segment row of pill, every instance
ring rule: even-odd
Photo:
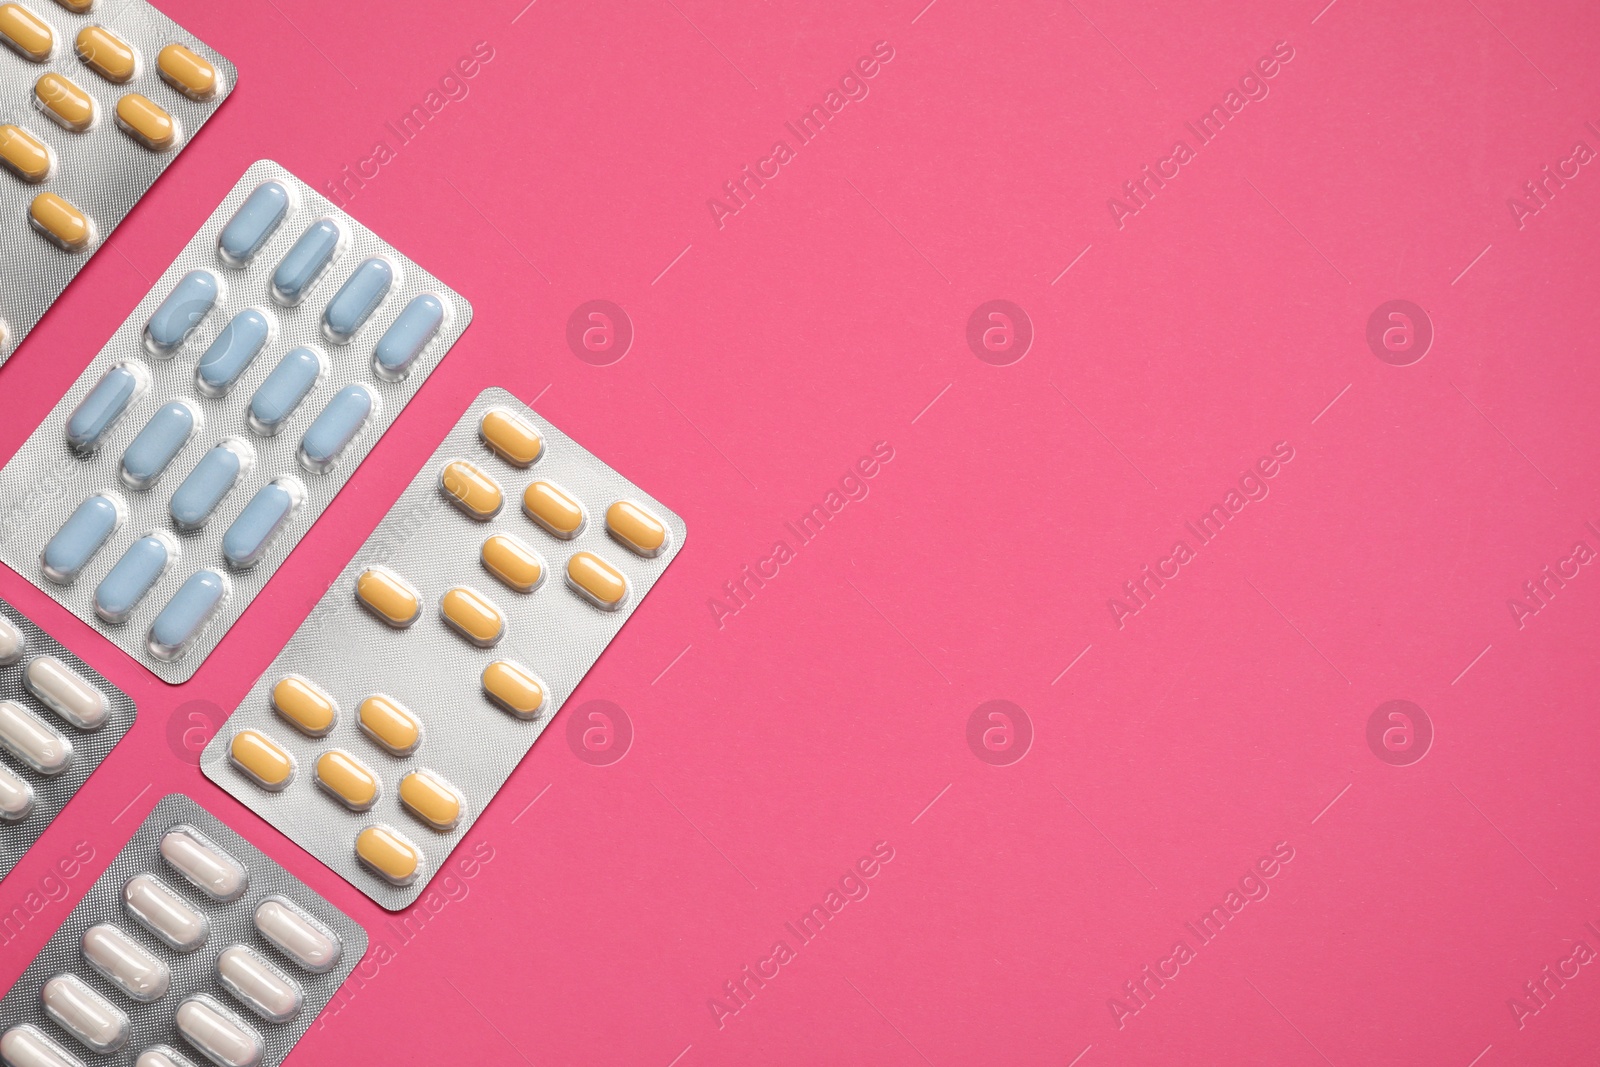
[[[92,24],[81,28],[74,41],[74,52],[81,61],[103,79],[114,84],[125,84],[141,72],[142,58],[134,47],[103,25]],[[21,57],[36,64],[46,63],[56,53],[56,35],[51,25],[30,8],[20,3],[0,3],[0,41]],[[174,43],[162,47],[157,58],[157,69],[163,81],[190,100],[203,101],[212,98],[219,88],[219,77],[211,64],[185,46]],[[56,1],[76,14],[86,14],[93,4],[78,5]]]
[[[24,689],[72,728],[89,734],[99,730],[109,721],[111,706],[107,695],[55,656],[41,655],[28,659],[21,673]],[[0,700],[0,747],[41,776],[54,777],[69,769],[74,753],[71,739],[44,719],[15,701]],[[33,811],[36,799],[31,783],[0,763],[0,824],[17,822]],[[27,652],[25,635],[9,620],[0,615],[0,669],[23,663]]]
[[[171,991],[173,971],[165,961],[121,928],[101,922],[84,931],[81,952],[87,966],[135,1004],[153,1004]],[[75,974],[63,973],[46,980],[40,992],[45,1014],[90,1051],[104,1056],[126,1047],[132,1028],[126,1012]],[[251,946],[236,943],[223,949],[216,962],[216,975],[225,990],[258,1017],[272,1023],[285,1023],[299,1014],[305,1000],[301,984]],[[211,933],[209,918],[152,873],[139,873],[127,880],[120,896],[126,916],[172,951],[188,955],[205,945]],[[255,1028],[211,997],[199,993],[185,999],[174,1012],[177,1029],[187,1042],[215,1063],[236,1067],[252,1067],[265,1055],[265,1044]],[[336,935],[292,901],[276,894],[263,900],[253,912],[253,926],[263,939],[306,973],[322,975],[336,966],[344,948]],[[249,869],[193,827],[179,824],[163,834],[158,847],[164,861],[214,904],[227,904],[242,898],[248,887]],[[0,1035],[0,1058],[15,1067],[74,1064],[78,1061],[34,1026],[23,1025]],[[181,1063],[169,1049],[159,1047],[140,1056],[139,1067]]]

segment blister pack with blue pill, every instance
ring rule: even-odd
[[[274,162],[256,162],[16,455],[0,471],[0,558],[169,683],[190,678],[469,324],[473,310],[465,300]]]
[[[131,727],[137,714],[133,701],[12,606],[0,600],[0,879],[7,875]]]

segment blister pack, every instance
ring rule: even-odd
[[[235,83],[235,67],[143,0],[34,0],[0,4],[0,95],[10,103],[0,116],[0,216],[7,220],[0,228],[0,363],[4,362],[89,258],[230,93]]]
[[[203,772],[386,909],[399,910],[415,900],[685,543],[683,520],[504,391],[491,388],[480,395],[202,754]]]
[[[7,875],[131,727],[136,717],[135,702],[13,607],[0,600],[0,879]]]
[[[170,794],[161,801],[0,1002],[0,1060],[11,1067],[186,1067],[209,1061],[217,1067],[270,1067],[281,1063],[365,953],[369,937],[360,926],[185,795]]]
[[[468,325],[472,310],[465,300],[273,162],[256,162],[0,474],[0,558],[169,683],[189,679],[327,505]]]

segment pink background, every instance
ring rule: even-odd
[[[473,301],[475,324],[253,607],[190,684],[170,689],[9,571],[0,590],[139,700],[139,724],[0,890],[0,913],[19,907],[81,839],[97,859],[0,954],[0,984],[10,982],[162,793],[187,791],[354,916],[383,944],[292,1062],[612,1064],[1552,1064],[1596,1055],[1600,968],[1565,960],[1600,945],[1595,699],[1600,576],[1586,563],[1520,629],[1507,601],[1581,542],[1600,550],[1594,334],[1600,179],[1587,165],[1520,227],[1506,200],[1598,136],[1600,23],[1590,3],[1244,1],[1158,10],[1102,0],[792,4],[682,0],[360,4],[163,2],[166,11],[240,66],[239,90],[111,239],[4,370],[0,456],[17,447],[252,160],[270,156],[319,186],[388,142],[393,157],[349,202],[350,211]],[[504,385],[687,518],[689,546],[476,826],[467,845],[494,855],[411,935],[180,760],[186,716],[233,707],[475,394]],[[719,229],[706,204],[881,40],[894,50],[868,87]],[[1294,450],[1268,487],[1120,629],[1107,604],[1280,441]],[[1120,230],[1107,203],[1282,40],[1294,58]],[[735,615],[718,621],[708,604],[882,440],[895,458]],[[621,362],[596,368],[567,350],[567,316],[596,297],[625,307],[638,337]],[[1420,304],[1438,333],[1425,359],[1402,368],[1378,360],[1364,339],[1369,315],[1392,298]],[[993,367],[968,350],[967,317],[993,297],[1025,308],[1037,335],[1021,362]],[[1392,698],[1419,704],[1437,735],[1425,759],[1395,767],[1368,747],[1367,719]],[[599,698],[626,709],[634,747],[607,767],[580,761],[566,737],[577,703]],[[894,855],[810,944],[785,930],[880,841]],[[1186,930],[1281,841],[1294,856],[1208,945]],[[481,41],[494,55],[409,145],[388,129]],[[993,698],[1020,705],[1033,737],[1022,752],[1023,717],[969,748],[968,719]],[[741,1005],[723,989],[782,939],[795,955]],[[1181,938],[1195,955],[1136,1011],[1122,985],[1163,964]],[[1537,1013],[1523,986],[1548,966],[1577,970]]]

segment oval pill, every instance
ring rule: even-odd
[[[30,225],[49,241],[68,252],[78,252],[88,247],[95,239],[95,230],[89,218],[65,199],[53,193],[41,193],[32,200],[29,210]]]
[[[205,915],[186,902],[156,877],[149,874],[136,874],[125,884],[122,896],[125,909],[135,921],[175,951],[182,953],[194,951],[203,945],[209,936],[209,921]]]
[[[380,790],[377,777],[352,756],[342,750],[334,749],[322,754],[316,762],[316,780],[320,786],[351,810],[359,812],[369,810],[378,799]]]
[[[11,124],[0,125],[0,161],[20,179],[30,184],[37,184],[49,176],[53,162],[51,154],[46,145],[21,127]]]
[[[628,585],[625,576],[609,563],[593,553],[583,551],[575,554],[569,560],[567,566],[567,579],[570,586],[596,606],[606,610],[614,610],[621,606],[628,594]]]
[[[31,1025],[25,1024],[10,1029],[0,1036],[0,1059],[9,1067],[84,1067],[81,1060],[64,1049]]]
[[[351,384],[339,390],[307,430],[298,455],[300,464],[312,473],[325,473],[333,467],[343,452],[367,424],[377,405],[377,397],[365,385]]]
[[[541,435],[531,424],[513,412],[498,408],[486,411],[480,422],[480,435],[487,445],[505,461],[522,468],[530,467],[542,454],[543,444]]]
[[[24,671],[23,680],[25,688],[37,699],[56,714],[78,729],[91,732],[100,729],[109,718],[110,703],[106,695],[55,656],[45,655],[31,660]]]
[[[273,235],[286,217],[291,205],[291,196],[287,187],[274,179],[259,185],[245,200],[219,234],[218,241],[218,257],[230,267],[241,268],[249,265],[260,250]]]
[[[384,257],[371,257],[362,262],[340,288],[324,310],[322,330],[332,343],[344,344],[349,342],[386,298],[395,280],[396,269],[393,263]]]
[[[56,0],[57,5],[76,14],[85,14],[92,10],[98,0]]]
[[[370,869],[394,885],[407,885],[415,880],[421,865],[421,852],[399,833],[383,826],[368,826],[359,833],[356,840],[356,851],[359,860]]]
[[[46,982],[41,991],[41,999],[46,1014],[92,1051],[102,1054],[114,1052],[127,1043],[131,1027],[127,1015],[104,998],[75,975],[64,974],[55,976]]]
[[[133,1067],[190,1067],[189,1061],[183,1059],[169,1047],[164,1045],[159,1045],[142,1051],[135,1062]]]
[[[179,138],[179,126],[171,114],[140,93],[131,92],[122,96],[118,101],[115,109],[116,123],[123,131],[147,148],[157,151],[163,151],[173,146]]]
[[[34,105],[59,126],[71,133],[81,133],[89,129],[94,121],[96,110],[93,98],[73,82],[62,75],[52,72],[42,76],[36,81],[34,89]]]
[[[473,644],[483,648],[492,647],[500,641],[505,632],[505,618],[498,608],[480,593],[468,587],[454,587],[446,592],[440,602],[441,617],[454,629]]]
[[[199,361],[196,372],[196,388],[203,395],[214,398],[227,396],[240,377],[264,348],[272,333],[271,323],[260,310],[248,308],[237,313],[210,344]]]
[[[242,896],[248,887],[248,871],[240,861],[221,849],[189,825],[179,825],[168,830],[162,837],[159,847],[162,857],[190,883],[211,899],[218,902],[230,902]]]
[[[0,615],[0,667],[9,666],[20,660],[26,648],[26,640],[21,630],[4,615]]]
[[[75,41],[75,50],[79,59],[102,78],[117,84],[125,83],[132,78],[137,71],[137,55],[132,47],[103,26],[89,25],[80,30]]]
[[[162,79],[179,92],[192,100],[206,100],[217,92],[220,81],[216,70],[211,63],[181,44],[171,43],[162,48],[158,54],[157,65]]]
[[[263,1018],[273,1022],[286,1022],[298,1014],[303,1002],[303,994],[298,984],[248,946],[237,944],[222,950],[217,961],[217,973],[224,987],[237,999]]]
[[[399,381],[406,377],[417,359],[437,334],[445,319],[445,305],[439,297],[429,292],[413,298],[381,337],[376,345],[373,364],[374,374],[386,381]]]
[[[585,524],[585,514],[581,504],[564,490],[548,481],[538,480],[528,486],[523,495],[523,509],[526,514],[553,535],[564,540],[570,540],[581,532]]]
[[[143,491],[154,485],[166,468],[187,443],[201,423],[198,410],[186,401],[172,401],[158,408],[127,448],[121,461],[120,474],[123,482],[135,491]]]
[[[255,1031],[210,997],[199,995],[183,1001],[177,1010],[174,1021],[179,1032],[188,1043],[220,1067],[255,1067],[262,1062],[265,1052],[263,1041]]]
[[[639,504],[626,500],[617,500],[607,509],[606,522],[608,531],[615,539],[640,556],[652,558],[660,554],[667,546],[667,528],[656,516]]]
[[[486,521],[498,514],[503,506],[504,497],[499,484],[468,460],[457,459],[447,463],[441,471],[441,488],[450,500],[463,512],[477,521]]]
[[[373,567],[364,571],[357,579],[356,592],[362,604],[391,626],[402,629],[414,624],[420,613],[420,598],[416,590],[395,572],[383,567]]]
[[[66,432],[69,445],[79,452],[91,452],[98,448],[104,436],[119,420],[148,387],[150,374],[140,362],[118,362],[108,368],[101,378],[79,403],[67,420]]]
[[[177,547],[166,534],[158,532],[135,541],[101,581],[94,594],[94,609],[99,618],[113,625],[124,622],[163,574],[177,554]]]
[[[82,940],[82,953],[89,966],[138,1003],[150,1003],[164,995],[170,987],[171,972],[167,964],[119,928],[109,924],[98,924],[85,931]]]
[[[230,438],[209,449],[174,493],[169,504],[169,512],[178,530],[191,532],[204,527],[215,509],[234,487],[243,473],[253,467],[254,453],[246,442]]]
[[[166,662],[178,659],[200,635],[232,589],[228,579],[215,571],[207,569],[197,572],[185,581],[152,623],[147,644],[148,652],[157,659]]]
[[[272,436],[279,432],[323,375],[326,364],[321,351],[308,346],[301,346],[286,353],[257,389],[250,403],[248,421],[252,429],[262,436]]]
[[[342,954],[342,944],[322,925],[284,898],[272,897],[263,901],[254,912],[254,925],[264,938],[305,970],[312,973],[324,973],[336,966]]]
[[[184,343],[215,306],[221,292],[221,283],[216,275],[206,270],[193,270],[183,276],[151,316],[144,330],[144,346],[155,356],[169,356]]]
[[[231,566],[240,570],[248,569],[257,563],[298,510],[304,498],[304,488],[293,477],[281,477],[261,487],[224,534],[222,541],[223,556]]]
[[[120,526],[122,521],[121,502],[103,493],[86,499],[62,525],[41,553],[41,564],[44,575],[57,584],[66,585],[74,581],[80,571]]]
[[[482,685],[485,692],[495,703],[518,718],[529,719],[536,717],[545,704],[545,692],[542,683],[526,668],[510,661],[497,661],[487,666],[482,675]]]
[[[286,306],[294,306],[301,302],[332,264],[345,242],[344,230],[332,218],[323,218],[309,226],[282,259],[273,274],[271,288],[274,299]]]
[[[364,733],[391,754],[397,756],[409,755],[417,749],[421,739],[421,723],[412,712],[393,698],[381,693],[364,699],[358,710],[359,724]]]
[[[332,730],[337,720],[337,705],[333,698],[305,678],[297,675],[289,675],[278,681],[272,691],[271,700],[275,710],[304,733],[312,737],[323,737]]]
[[[20,56],[36,63],[42,63],[50,57],[54,46],[54,36],[50,25],[23,5],[12,3],[0,4],[0,39]]]
[[[402,778],[399,787],[399,797],[403,805],[416,816],[437,830],[445,831],[453,828],[460,819],[462,804],[457,792],[428,770],[410,772]]]
[[[29,710],[12,701],[0,700],[0,746],[38,773],[52,777],[61,773],[71,764],[73,753],[71,742],[42,719]]]
[[[482,562],[486,569],[509,588],[524,593],[530,592],[542,582],[545,571],[544,562],[536,552],[519,539],[509,534],[495,534],[485,541],[481,550]]]
[[[31,785],[3,765],[0,765],[0,822],[16,822],[31,812],[35,802],[35,797]]]
[[[258,784],[270,791],[278,791],[289,784],[294,774],[294,763],[288,753],[261,733],[253,730],[243,730],[234,736],[230,744],[230,762]]]

